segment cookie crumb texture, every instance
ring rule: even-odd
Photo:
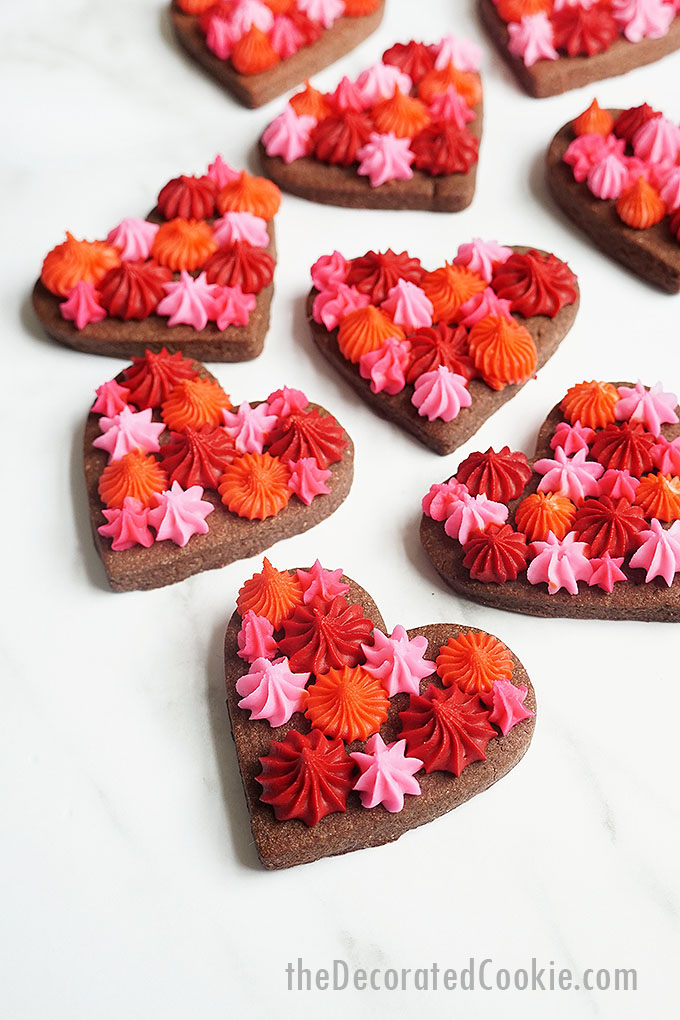
[[[521,662],[499,639],[476,629],[446,623],[407,630],[397,625],[390,635],[376,605],[368,593],[340,570],[327,570],[317,561],[308,569],[278,571],[266,558],[261,571],[243,585],[224,638],[227,704],[257,852],[265,868],[282,868],[389,842],[455,808],[503,777],[524,756],[533,735],[536,707],[535,692]]]
[[[560,404],[552,410],[540,430],[533,460],[506,447],[472,453],[448,482],[433,485],[424,499],[420,541],[436,569],[455,592],[488,606],[537,616],[680,622],[680,425],[676,395],[656,385],[585,381],[570,388]]]

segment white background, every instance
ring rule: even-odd
[[[483,62],[486,114],[477,195],[471,208],[458,215],[340,210],[285,196],[277,222],[279,251],[272,325],[263,355],[254,363],[216,366],[216,375],[236,400],[262,398],[285,381],[331,409],[351,432],[357,448],[355,485],[347,502],[329,521],[269,553],[280,568],[321,559],[327,567],[341,566],[374,594],[389,626],[458,620],[494,631],[522,657],[536,686],[540,710],[535,739],[525,759],[507,779],[459,810],[389,846],[280,873],[263,872],[254,852],[224,704],[221,644],[238,588],[260,563],[254,558],[152,593],[111,594],[92,544],[81,474],[81,430],[95,387],[119,371],[123,362],[73,352],[45,339],[28,300],[44,254],[70,229],[78,236],[101,237],[123,217],[146,214],[163,182],[181,172],[202,172],[218,150],[237,166],[252,160],[254,142],[283,101],[253,112],[241,108],[181,55],[171,40],[159,0],[2,0],[3,235],[0,313],[3,375],[2,508],[2,877],[0,1009],[5,1020],[126,1020],[287,1016],[412,1016],[415,1009],[439,1017],[669,1017],[677,1007],[677,811],[678,629],[671,625],[536,620],[484,609],[456,598],[443,586],[419,549],[419,497],[472,450],[505,444],[530,452],[543,416],[571,384],[587,378],[639,378],[679,390],[678,298],[658,293],[594,251],[551,205],[543,179],[543,152],[554,131],[597,97],[603,106],[651,103],[680,120],[679,56],[579,92],[538,102],[522,94],[487,43]],[[582,306],[576,325],[548,366],[454,455],[441,459],[372,414],[335,376],[310,342],[302,307],[313,260],[336,247],[350,257],[373,247],[408,249],[433,268],[474,235],[547,248],[568,260],[581,279]],[[464,966],[471,954],[510,968],[526,966],[533,956],[561,967],[636,967],[638,993],[287,993],[284,966],[300,955],[308,966],[326,967],[337,957],[363,967]],[[386,21],[375,36],[316,80],[331,89],[342,71],[354,76],[394,41],[434,40],[449,30],[484,39],[469,0],[389,0]]]

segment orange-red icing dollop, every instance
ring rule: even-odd
[[[98,492],[103,503],[109,508],[122,508],[125,498],[130,497],[138,499],[145,506],[154,506],[153,494],[163,492],[168,486],[167,475],[152,455],[145,453],[141,450],[133,450],[119,459],[108,464],[103,471],[98,484]]]
[[[551,530],[560,541],[570,531],[576,512],[576,507],[570,499],[559,494],[548,492],[537,492],[525,498],[517,507],[515,513],[515,524],[518,530],[527,536],[529,541],[545,541]]]
[[[338,332],[338,345],[344,357],[354,363],[358,363],[362,355],[378,349],[387,338],[394,337],[401,340],[405,338],[403,330],[392,321],[386,313],[372,304],[349,313],[340,324]]]
[[[239,590],[237,601],[238,612],[243,618],[251,609],[256,615],[265,617],[278,630],[283,622],[291,615],[296,606],[301,605],[303,598],[302,586],[296,575],[292,575],[285,571],[278,571],[265,556],[262,571],[253,575]]]
[[[203,13],[215,4],[215,0],[177,0],[178,7],[185,13],[193,15],[198,15]]]
[[[97,285],[110,269],[114,268],[120,264],[120,254],[116,248],[102,241],[77,240],[71,233],[67,231],[65,241],[53,248],[44,259],[41,275],[42,284],[54,294],[61,297],[67,297],[70,292],[80,281]]]
[[[470,353],[473,358],[475,366],[483,379],[491,388],[499,390],[510,384],[516,384],[526,381],[537,368],[537,352],[533,338],[526,328],[514,320],[509,320],[501,316],[490,315],[482,319],[472,327],[469,337],[470,345]]]
[[[305,713],[314,727],[333,738],[337,737],[349,742],[358,739],[364,740],[377,731],[387,718],[389,701],[386,691],[381,682],[360,666],[330,669],[327,673],[317,676],[315,682],[307,688]]]
[[[396,87],[393,96],[377,103],[373,107],[371,113],[377,131],[384,134],[393,133],[398,137],[413,137],[430,123],[431,117],[425,104],[420,100],[405,94]]]
[[[289,502],[292,492],[288,484],[291,476],[288,468],[282,461],[268,453],[247,453],[235,459],[222,475],[218,487],[222,501],[230,511],[250,520],[263,520],[279,513]]]
[[[661,521],[670,522],[680,519],[680,478],[675,476],[659,474],[649,474],[643,476],[637,489],[635,497],[635,504],[641,508],[646,518],[650,519],[655,518]]]
[[[224,214],[230,211],[247,211],[266,220],[271,220],[278,210],[281,202],[281,193],[278,187],[266,178],[255,176],[243,171],[239,176],[225,185],[218,195],[217,206],[220,213]]]
[[[289,101],[292,108],[298,116],[306,115],[314,117],[318,121],[324,118],[331,112],[331,108],[323,93],[312,86],[308,80],[306,80],[304,89],[300,92],[294,95]]]
[[[449,639],[446,645],[442,646],[436,660],[437,672],[445,686],[456,685],[467,694],[480,694],[491,690],[496,680],[508,680],[512,677],[513,663],[510,651],[500,640],[489,634],[471,631]]]
[[[241,74],[248,75],[260,73],[271,68],[280,62],[281,58],[272,45],[266,33],[253,24],[250,29],[238,40],[234,44],[231,55],[231,61],[235,69]]]
[[[169,267],[173,272],[184,270],[190,272],[201,268],[218,247],[212,229],[208,223],[202,220],[191,220],[178,217],[161,224],[152,244],[151,255],[160,265]]]
[[[498,13],[503,20],[507,22],[519,22],[524,17],[543,13],[548,14],[552,14],[553,4],[554,0],[497,0],[497,9]]]
[[[615,421],[614,408],[619,399],[619,394],[615,386],[609,382],[585,381],[570,388],[560,404],[561,409],[567,421],[572,425],[578,420],[582,426],[596,429],[605,427]]]
[[[613,117],[609,111],[600,107],[596,99],[594,99],[590,106],[572,122],[572,126],[576,135],[579,136],[587,134],[599,134],[605,136],[609,135],[613,131],[614,125],[614,121]]]
[[[418,97],[428,105],[432,103],[436,96],[445,91],[450,85],[463,98],[468,106],[472,108],[478,105],[482,99],[482,89],[480,77],[476,72],[463,71],[457,70],[451,62],[446,68],[430,70],[422,79],[418,87]]]
[[[463,266],[446,263],[445,265],[423,275],[420,285],[433,305],[433,321],[450,322],[454,320],[461,306],[474,296],[483,292],[488,284],[478,274]]]
[[[634,229],[648,229],[661,221],[666,214],[667,208],[656,189],[640,175],[631,187],[622,192],[616,204],[616,209],[620,219],[628,226]]]
[[[205,379],[183,379],[174,387],[162,405],[162,418],[171,430],[180,431],[188,427],[199,429],[205,425],[217,425],[222,423],[222,410],[231,408],[229,397],[216,381]]]

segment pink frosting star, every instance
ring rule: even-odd
[[[112,551],[123,551],[138,545],[148,548],[154,543],[154,537],[149,528],[149,508],[144,506],[140,500],[129,496],[124,499],[122,508],[103,509],[102,512],[108,523],[97,528],[99,534],[112,539]]]
[[[481,238],[473,238],[472,242],[464,243],[459,247],[453,264],[465,266],[490,284],[495,266],[505,263],[513,253],[512,249],[501,245],[494,241],[486,241]]]
[[[583,450],[588,451],[590,442],[594,439],[595,433],[593,429],[582,425],[578,419],[572,426],[565,421],[560,422],[554,432],[550,445],[553,450],[560,446],[568,456]]]
[[[607,551],[601,557],[591,559],[592,574],[588,582],[591,587],[596,586],[610,594],[613,590],[614,584],[619,581],[626,581],[627,577],[621,569],[624,561],[624,557],[617,557],[613,558]]]
[[[330,331],[337,328],[346,315],[362,307],[367,307],[370,303],[370,296],[361,292],[356,288],[340,282],[335,289],[321,291],[316,295],[313,305],[313,318],[317,323],[321,323]]]
[[[673,393],[663,391],[661,382],[658,382],[648,390],[639,380],[633,388],[622,386],[617,388],[621,399],[615,404],[615,416],[618,421],[640,422],[651,432],[656,436],[660,435],[662,424],[674,424],[678,422],[678,417],[675,411],[677,403],[677,396]]]
[[[339,285],[346,282],[349,264],[339,251],[335,250],[331,255],[325,255],[320,257],[311,268],[311,275],[313,286],[320,291],[332,291],[337,289]]]
[[[475,118],[475,113],[467,104],[463,98],[450,84],[444,92],[436,94],[432,99],[429,105],[429,110],[433,120],[451,121],[458,128],[463,128]]]
[[[272,47],[284,60],[294,55],[304,44],[304,36],[293,20],[286,15],[276,15],[269,37]]]
[[[107,234],[106,242],[119,250],[121,259],[125,261],[135,261],[149,258],[153,241],[160,226],[140,218],[125,218]]]
[[[625,498],[633,503],[640,480],[633,476],[626,470],[609,469],[602,476],[599,481],[599,495],[606,495],[616,499],[621,498]]]
[[[111,418],[128,406],[129,389],[120,385],[115,379],[111,379],[100,386],[96,389],[96,399],[91,409],[93,413],[101,414],[109,418]]]
[[[452,513],[455,506],[469,495],[468,487],[452,478],[446,483],[433,484],[427,494],[423,497],[422,504],[423,513],[435,521],[445,521]]]
[[[642,568],[647,571],[645,581],[648,583],[657,577],[662,577],[666,583],[670,587],[673,582],[674,576],[680,569],[680,521],[675,521],[669,529],[664,529],[660,521],[653,518],[650,523],[650,529],[640,532],[637,537],[641,544],[630,560],[630,566],[634,568]]]
[[[207,48],[221,60],[226,60],[231,56],[234,45],[241,37],[242,33],[227,19],[214,15],[209,18],[205,41]]]
[[[287,657],[282,657],[271,662],[265,658],[258,658],[251,665],[250,672],[238,679],[236,683],[236,689],[241,698],[238,704],[240,708],[250,711],[250,720],[263,719],[269,722],[272,727],[278,727],[289,721],[292,715],[302,709],[305,687],[311,673],[292,673]]]
[[[672,213],[680,209],[680,166],[676,166],[666,175],[660,191],[660,197],[666,206],[668,211]]]
[[[636,43],[647,37],[655,39],[661,38],[667,34],[675,15],[673,4],[660,0],[612,0],[612,13],[616,21],[626,38],[631,42]]]
[[[360,92],[356,84],[350,80],[347,76],[343,76],[335,90],[328,97],[330,105],[337,111],[342,112],[350,110],[356,112],[360,111],[367,108],[372,105],[372,101],[364,102]]]
[[[429,422],[438,419],[448,422],[457,417],[461,409],[471,405],[472,399],[467,387],[467,380],[463,376],[453,372],[444,366],[440,366],[436,369],[423,374],[416,380],[411,402],[418,410],[419,416],[427,416]]]
[[[395,338],[388,338],[377,350],[368,352],[361,356],[359,363],[359,368],[361,376],[366,379],[370,379],[370,387],[373,393],[385,392],[393,395],[405,388],[405,371],[410,361],[410,344]]]
[[[573,595],[578,594],[578,580],[589,582],[592,574],[592,566],[585,553],[587,547],[586,543],[576,541],[576,533],[570,532],[560,541],[551,530],[546,541],[532,543],[531,549],[535,556],[530,563],[527,572],[527,579],[532,584],[548,583],[548,594],[554,594],[563,588]]]
[[[222,189],[226,184],[239,178],[241,173],[225,162],[221,155],[217,155],[212,163],[208,166],[207,176],[211,178],[216,184],[219,189]]]
[[[149,513],[149,523],[157,532],[157,540],[170,540],[182,548],[194,534],[206,534],[210,530],[205,519],[215,509],[211,502],[202,499],[204,489],[200,486],[192,486],[185,491],[178,482],[174,481],[170,489],[154,495],[157,505]]]
[[[477,72],[480,67],[482,52],[482,47],[468,39],[447,34],[443,36],[438,48],[435,63],[436,70],[445,70],[452,63],[456,69],[462,71]]]
[[[508,48],[509,52],[522,58],[525,66],[530,67],[542,59],[554,60],[558,58],[558,53],[554,46],[554,32],[552,24],[547,14],[543,12],[538,14],[523,16],[520,22],[512,22],[507,25],[509,36]]]
[[[362,774],[352,789],[359,791],[363,808],[371,809],[380,804],[392,814],[403,810],[405,795],[420,795],[421,791],[418,781],[414,777],[424,764],[420,759],[406,756],[406,741],[403,739],[386,745],[380,734],[374,734],[366,743],[364,752],[351,752],[350,756],[360,768]]]
[[[268,156],[280,156],[286,165],[311,152],[311,133],[317,122],[316,118],[309,115],[298,115],[288,103],[284,109],[267,127],[261,137]]]
[[[266,247],[269,242],[269,237],[266,220],[247,211],[230,211],[213,222],[213,232],[215,239],[220,247],[229,247],[239,241],[245,241],[255,247]]]
[[[265,33],[269,32],[273,26],[274,18],[272,11],[262,0],[237,0],[229,14],[232,27],[242,36],[253,26]],[[299,2],[297,6],[302,6]]]
[[[103,434],[94,439],[92,445],[109,453],[109,463],[118,460],[135,449],[140,449],[146,452],[157,452],[160,448],[158,438],[165,428],[165,424],[152,421],[152,408],[137,412],[126,406],[112,417],[102,416],[98,422]]]
[[[413,331],[432,325],[433,305],[422,289],[412,282],[400,279],[389,291],[381,306],[393,322],[409,331]]]
[[[373,645],[361,644],[366,657],[365,670],[383,684],[390,698],[400,692],[420,694],[420,681],[435,672],[436,662],[424,659],[428,646],[428,640],[421,635],[409,640],[407,633],[403,626],[397,625],[389,638],[376,628],[373,633]]]
[[[167,295],[158,303],[157,314],[164,316],[169,316],[168,325],[173,326],[180,324],[190,325],[197,331],[204,329],[208,322],[216,316],[216,298],[220,289],[217,285],[208,283],[206,273],[202,272],[196,279],[183,269],[180,274],[180,280],[162,284]]]
[[[652,456],[655,467],[663,474],[668,474],[680,476],[680,436],[669,442],[664,436],[659,436],[657,443],[652,450]]]
[[[413,176],[411,165],[416,157],[410,149],[410,137],[400,138],[391,132],[384,134],[371,132],[368,142],[357,151],[357,159],[359,160],[358,175],[368,176],[371,187],[376,188],[390,180],[410,180]]]
[[[608,154],[613,153],[619,156],[625,164],[625,141],[612,135],[606,138],[598,134],[585,134],[574,139],[568,147],[563,157],[565,162],[572,167],[575,180],[582,182],[586,180],[591,169]]]
[[[280,418],[288,417],[292,413],[299,410],[303,410],[308,406],[309,402],[303,391],[285,386],[272,392],[267,399],[267,403],[269,406],[269,412]]]
[[[491,711],[489,717],[489,722],[497,726],[504,736],[518,723],[525,719],[533,717],[534,713],[524,705],[528,690],[527,685],[514,685],[510,680],[495,680],[490,691],[481,694],[482,700]]]
[[[349,585],[341,581],[343,572],[341,568],[331,571],[323,568],[318,558],[308,571],[297,569],[296,575],[303,588],[303,603],[308,604],[316,598],[320,598],[325,602],[329,603],[339,595],[346,595],[349,591]]]
[[[244,326],[248,324],[250,315],[256,305],[256,298],[254,294],[244,293],[242,287],[238,284],[232,287],[226,286],[218,286],[214,295],[213,313],[218,330],[224,330],[231,326]]]
[[[449,516],[446,520],[444,527],[446,534],[451,538],[458,540],[461,545],[465,545],[473,531],[485,531],[489,524],[504,524],[508,515],[508,507],[504,504],[490,500],[485,495],[481,493],[474,497],[467,495],[455,503]]]
[[[64,320],[73,322],[77,329],[81,330],[90,323],[102,321],[108,313],[99,303],[99,294],[92,283],[81,280],[71,289],[66,300],[60,303],[60,313]]]
[[[614,152],[608,152],[594,162],[587,174],[587,183],[590,190],[595,197],[602,200],[611,200],[619,198],[624,187],[628,182],[629,170],[625,158]]]
[[[310,505],[315,497],[319,495],[329,494],[330,490],[326,483],[331,476],[331,470],[320,468],[314,456],[288,462],[288,467],[290,471],[288,486],[295,495],[306,505]]]
[[[267,438],[278,422],[277,416],[269,413],[269,406],[265,403],[261,403],[254,407],[244,400],[235,413],[223,408],[222,412],[225,425],[225,430],[235,441],[236,450],[240,453],[254,453],[261,454]]]
[[[358,92],[363,104],[371,106],[383,99],[388,99],[392,97],[397,89],[406,95],[410,94],[413,87],[411,78],[395,66],[378,62],[365,69],[359,76],[356,83]]]
[[[487,287],[484,291],[473,296],[461,305],[456,316],[457,321],[468,328],[490,315],[502,317],[511,320],[511,301],[499,298],[491,287]]]
[[[340,18],[344,13],[344,4],[343,0],[296,0],[298,9],[304,13],[313,21],[319,22],[326,29],[330,28],[336,20]]]
[[[587,450],[580,450],[570,458],[562,447],[555,449],[555,459],[544,458],[535,462],[534,470],[543,476],[538,486],[538,491],[546,491],[566,496],[578,504],[589,496],[595,496],[599,494],[598,480],[604,471],[604,467],[596,462],[587,460]]]
[[[277,650],[277,645],[273,635],[274,631],[273,625],[267,618],[257,615],[253,610],[249,610],[243,618],[242,623],[237,639],[239,657],[251,663],[260,658],[270,660],[274,658]]]

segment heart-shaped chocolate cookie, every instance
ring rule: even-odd
[[[460,246],[452,262],[428,272],[407,252],[370,253],[348,261],[338,252],[320,258],[311,269],[313,288],[306,307],[314,341],[332,364],[369,405],[439,454],[449,454],[474,434],[486,419],[520,389],[556,350],[574,322],[579,302],[578,281],[567,265],[550,253],[524,247],[507,247],[478,239]]]
[[[595,100],[585,112],[558,131],[547,152],[547,178],[550,190],[557,204],[602,250],[641,277],[672,293],[680,291],[680,165],[680,127],[646,104],[625,110],[600,108]]]
[[[65,241],[48,253],[33,292],[33,305],[48,334],[63,344],[82,351],[109,356],[142,356],[146,350],[184,351],[189,356],[212,361],[243,361],[261,354],[269,324],[276,251],[273,218],[280,205],[280,191],[271,181],[232,169],[219,155],[202,177],[182,176],[169,181],[159,193],[156,206],[147,219],[125,219],[101,241],[77,240],[68,232]]]
[[[455,592],[485,605],[538,616],[680,622],[680,429],[676,394],[664,392],[660,382],[651,388],[638,384],[591,381],[573,386],[548,416],[539,433],[533,461],[507,447],[469,455],[449,482],[432,486],[424,501],[420,533],[423,548],[442,577]]]
[[[265,559],[262,571],[243,585],[224,640],[227,702],[257,853],[266,868],[282,868],[393,841],[406,832],[459,806],[503,777],[523,756],[534,732],[535,692],[521,662],[500,640],[482,631],[453,624],[439,624],[410,629],[397,626],[390,635],[371,595],[340,571],[326,571],[318,561],[309,569],[278,571]]]
[[[348,495],[353,475],[353,447],[350,437],[327,410],[309,402],[301,391],[284,387],[263,400],[234,407],[218,382],[199,362],[162,350],[158,355],[149,351],[116,377],[100,387],[86,424],[84,440],[84,468],[93,534],[111,587],[116,591],[157,588],[261,552],[282,539],[306,531],[333,513]]]
[[[466,208],[473,200],[482,127],[482,86],[478,71],[480,49],[472,42],[447,36],[433,47],[412,41],[390,47],[379,61],[362,72],[354,82],[345,76],[333,92],[323,93],[310,86],[291,98],[282,112],[265,130],[259,142],[263,171],[284,190],[310,200],[353,208],[416,209],[454,212]]]
[[[631,0],[596,0],[556,3],[551,0],[478,0],[481,18],[500,53],[526,91],[534,97],[543,98],[584,86],[601,79],[617,76],[661,58],[680,48],[680,20],[677,3],[660,0],[644,4]]]
[[[215,79],[224,86],[246,107],[258,107],[294,87],[351,51],[377,28],[384,14],[385,0],[244,0],[236,4],[228,0],[173,0],[169,11],[178,43]]]

